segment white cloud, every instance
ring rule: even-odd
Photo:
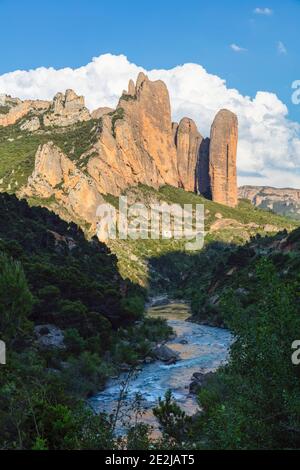
[[[235,89],[228,88],[225,81],[215,75],[210,74],[200,65],[191,63],[182,65],[169,70],[156,70],[146,71],[141,67],[129,62],[125,55],[117,56],[107,54],[94,58],[88,65],[75,69],[68,68],[57,70],[50,68],[40,68],[28,71],[17,71],[0,76],[0,93],[6,93],[23,98],[34,98],[51,99],[56,92],[71,88],[86,97],[87,106],[92,109],[102,106],[115,106],[123,89],[127,87],[129,79],[135,79],[140,71],[146,72],[151,79],[162,79],[167,84],[170,94],[174,120],[179,121],[184,115],[194,119],[202,135],[209,136],[210,126],[217,111],[222,108],[227,108],[238,114],[239,122],[238,169],[240,184],[265,184],[281,187],[285,186],[300,187],[300,124],[288,119],[288,111],[286,105],[273,93],[259,91],[253,99],[240,93]]]
[[[244,48],[233,43],[233,44],[230,45],[230,48],[235,52],[244,52],[248,50]]]
[[[259,8],[255,8],[254,12],[255,14],[269,16],[273,14],[273,10],[269,8],[261,8],[257,7]]]
[[[288,51],[287,50],[286,46],[284,45],[282,41],[279,41],[277,45],[277,49],[279,54],[282,55],[286,55]]]

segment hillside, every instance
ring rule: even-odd
[[[192,311],[191,320],[200,324],[230,328],[236,340],[232,347],[229,365],[221,369],[206,386],[200,387],[198,398],[202,411],[191,420],[183,415],[168,394],[155,410],[164,430],[163,441],[152,443],[147,426],[130,430],[140,447],[179,448],[185,441],[185,448],[259,448],[262,437],[265,448],[299,446],[299,401],[298,372],[292,367],[289,353],[299,327],[299,222],[275,213],[294,214],[298,211],[285,192],[274,198],[273,192],[260,188],[258,195],[245,189],[238,201],[236,179],[237,117],[228,110],[220,110],[212,123],[210,137],[204,139],[192,119],[184,118],[178,123],[172,123],[168,91],[163,81],[152,82],[141,73],[135,83],[130,81],[115,110],[100,108],[90,114],[82,98],[70,90],[57,94],[51,102],[20,100],[5,96],[0,111],[0,338],[6,341],[9,361],[0,378],[0,449],[104,449],[120,446],[111,416],[94,416],[81,401],[105,386],[107,379],[127,370],[129,379],[134,370],[154,360],[153,347],[170,336],[171,330],[163,320],[144,317],[144,306],[149,297],[161,294],[190,303]],[[127,196],[128,204],[143,203],[148,210],[152,204],[203,205],[205,237],[203,249],[186,251],[186,239],[108,239],[105,244],[97,239],[97,209],[103,202],[118,210],[120,195]]]
[[[222,250],[222,246],[226,245],[234,247],[243,244],[258,234],[262,236],[280,231],[285,229],[290,230],[297,227],[297,223],[283,217],[253,207],[248,201],[242,200],[236,208],[231,208],[208,200],[201,196],[168,186],[164,186],[158,190],[141,185],[124,191],[129,203],[142,202],[148,207],[152,204],[165,202],[171,204],[203,204],[205,216],[205,247],[211,246],[212,242],[216,242],[217,252]],[[185,246],[186,240],[130,240],[109,240],[108,244],[113,253],[117,254],[119,271],[123,276],[127,276],[133,281],[149,288],[153,291],[176,291],[180,294],[181,290],[180,285],[185,286],[185,280],[190,272],[197,272],[197,266],[202,255],[201,251],[186,253]],[[118,207],[118,200],[107,199]]]
[[[220,368],[217,373],[204,376],[200,373],[193,381],[202,411],[191,419],[179,410],[174,400],[168,394],[155,410],[164,432],[166,448],[180,448],[181,441],[185,441],[185,449],[203,449],[250,450],[299,449],[300,443],[299,436],[300,422],[299,405],[300,401],[299,388],[299,330],[300,326],[299,303],[300,232],[299,228],[288,234],[284,232],[268,237],[257,237],[234,251],[224,248],[217,261],[214,246],[207,248],[197,272],[192,273],[192,284],[197,284],[198,292],[195,288],[192,321],[226,326],[233,333],[234,341],[231,347],[229,363]],[[172,425],[168,419],[176,414]]]
[[[275,188],[264,186],[243,186],[239,188],[239,197],[242,198],[249,199],[255,206],[290,218],[299,221],[300,219],[300,192],[298,189],[286,188]]]
[[[0,449],[45,449],[88,448],[110,446],[99,437],[93,443],[92,427],[101,426],[109,439],[109,426],[101,418],[93,417],[81,400],[103,387],[108,377],[119,373],[122,367],[129,368],[143,362],[146,353],[150,354],[151,345],[166,338],[171,331],[161,320],[145,319],[143,315],[146,294],[142,288],[122,279],[117,268],[117,260],[107,247],[94,238],[87,242],[81,229],[72,223],[68,224],[47,209],[29,207],[27,203],[7,194],[0,194],[0,339],[6,343],[7,365],[1,365],[0,386]],[[61,429],[60,434],[55,431],[56,427]]]

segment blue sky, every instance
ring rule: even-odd
[[[254,96],[257,90],[274,91],[288,106],[292,119],[300,121],[300,107],[291,104],[291,83],[300,77],[299,63],[300,51],[299,30],[300,0],[270,0],[266,1],[234,0],[203,1],[199,0],[126,0],[115,0],[111,2],[100,0],[53,0],[49,1],[31,0],[0,0],[0,43],[2,47],[0,74],[18,69],[28,69],[40,66],[67,67],[77,67],[88,63],[92,57],[105,53],[125,54],[130,61],[147,69],[168,68],[187,62],[199,63],[210,72],[226,79],[229,87],[237,88],[242,94]],[[233,44],[248,50],[236,52],[229,48]],[[283,44],[286,52],[278,50],[279,41]],[[253,13],[256,7],[267,14]]]
[[[150,79],[163,79],[167,85],[170,93],[173,120],[178,121],[185,116],[193,118],[203,136],[208,136],[213,118],[218,110],[225,107],[236,113],[239,121],[238,164],[239,184],[247,184],[300,187],[300,106],[292,103],[292,83],[300,78],[299,62],[300,52],[299,30],[300,16],[300,0],[114,0],[110,2],[102,0],[0,0],[0,43],[2,47],[0,66],[0,92],[23,98],[52,99],[56,92],[71,88],[85,97],[87,106],[92,109],[102,106],[115,106],[123,89],[142,70],[148,74]]]

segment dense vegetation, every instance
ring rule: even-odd
[[[7,345],[7,365],[0,365],[0,448],[104,448],[110,445],[110,425],[103,417],[95,417],[80,400],[100,389],[109,375],[118,373],[120,364],[135,365],[148,354],[152,343],[166,338],[171,331],[159,320],[143,319],[145,293],[143,289],[120,277],[116,265],[116,259],[105,246],[94,239],[88,242],[79,228],[73,224],[67,224],[46,209],[30,208],[25,201],[19,201],[13,196],[0,194],[0,337]],[[53,327],[64,336],[63,343],[46,345],[41,340],[49,335]]]
[[[214,293],[207,291],[205,302],[213,295],[217,301],[218,314],[233,333],[235,338],[231,351],[229,364],[218,371],[200,391],[198,397],[202,411],[193,421],[183,414],[168,394],[156,410],[164,432],[166,446],[182,447],[183,441],[185,448],[213,449],[299,449],[300,443],[300,368],[292,362],[292,342],[299,340],[300,322],[299,310],[300,266],[300,228],[288,235],[283,233],[272,239],[257,240],[252,246],[243,248],[243,254],[238,250],[239,256],[234,259],[231,255],[211,280],[211,284],[215,286]],[[235,273],[226,277],[226,272],[232,270],[234,261]],[[202,320],[201,310],[197,319]],[[238,266],[237,259],[244,260]]]
[[[52,141],[84,170],[86,163],[86,157],[79,161],[80,157],[84,154],[89,154],[98,132],[102,124],[101,119],[97,120],[91,120],[84,122],[80,122],[72,126],[61,128],[42,128],[38,131],[34,133],[20,130],[22,120],[15,124],[7,127],[0,126],[0,152],[1,156],[0,165],[0,189],[9,193],[15,193],[20,187],[26,183],[28,178],[32,172],[34,167],[34,158],[39,145]]]
[[[241,246],[257,234],[265,235],[267,228],[273,226],[273,230],[278,231],[286,228],[291,229],[297,227],[296,223],[281,216],[253,207],[249,201],[242,200],[237,208],[230,208],[208,200],[201,196],[176,188],[168,186],[162,187],[158,190],[142,185],[124,191],[129,201],[142,202],[148,207],[152,204],[164,203],[185,205],[183,204],[203,204],[205,211],[205,252],[203,257],[203,251],[193,252],[187,252],[185,248],[186,240],[166,239],[152,240],[108,240],[110,248],[118,257],[118,267],[122,275],[127,276],[136,283],[146,286],[152,292],[169,292],[170,296],[180,297],[184,296],[188,299],[193,298],[192,289],[197,293],[200,285],[204,288],[203,279],[198,277],[203,273],[205,277],[211,277],[211,273],[200,268],[208,263],[212,268],[223,256],[223,248],[237,245]],[[118,208],[118,199],[111,196],[106,196],[108,202]],[[213,229],[214,225],[220,221],[225,223],[217,229]]]
[[[82,400],[99,390],[109,376],[117,374],[123,367],[136,367],[149,352],[154,342],[164,340],[171,333],[163,321],[143,318],[146,290],[140,286],[147,286],[150,292],[162,292],[191,302],[194,321],[229,327],[235,336],[229,364],[220,370],[198,394],[202,412],[192,419],[183,414],[169,392],[153,411],[161,424],[162,438],[154,442],[147,426],[141,423],[129,428],[127,448],[216,448],[220,449],[277,448],[300,448],[300,369],[291,362],[291,344],[297,338],[300,325],[299,306],[300,230],[286,233],[297,224],[270,212],[260,210],[243,201],[234,209],[219,205],[194,194],[166,186],[158,191],[142,185],[125,191],[129,198],[149,204],[163,201],[178,204],[205,204],[205,245],[203,251],[187,253],[184,249],[185,240],[111,240],[109,249],[94,238],[88,242],[76,224],[67,224],[48,210],[32,207],[8,194],[0,194],[0,339],[5,341],[7,348],[7,366],[0,365],[0,449],[106,449],[125,445],[114,434],[114,417],[95,416]],[[41,129],[34,133],[20,131],[19,124],[0,129],[0,190],[15,193],[27,180],[33,169],[35,153],[39,145],[51,140],[84,170],[92,151],[92,145],[102,124],[101,119],[80,123],[65,129]],[[63,341],[46,347],[44,340],[53,330],[62,335]],[[113,134],[117,123],[123,116],[123,109],[111,113]],[[117,207],[118,199],[107,194],[106,200]],[[51,207],[52,199],[33,202]],[[268,228],[277,235],[265,236]]]

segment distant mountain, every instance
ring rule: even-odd
[[[292,218],[295,220],[300,220],[300,189],[284,188],[277,188],[261,186],[250,186],[246,185],[239,188],[238,195],[240,199],[248,199],[256,206],[262,209],[270,210],[278,214]]]

